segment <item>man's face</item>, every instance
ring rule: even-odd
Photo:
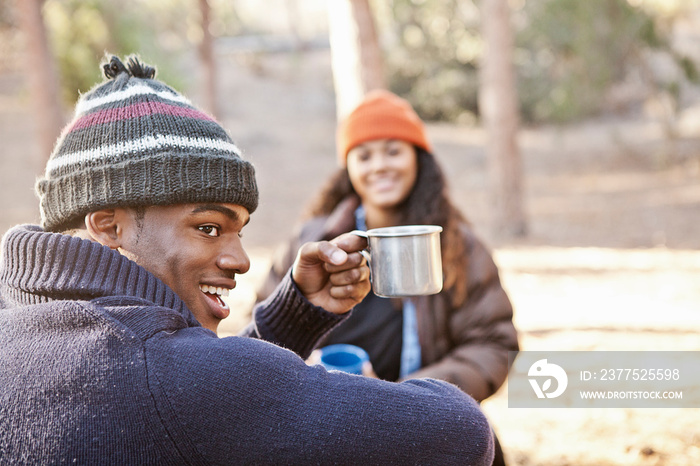
[[[148,270],[170,287],[185,303],[203,327],[215,332],[221,320],[229,316],[230,310],[221,298],[236,286],[235,275],[249,271],[250,261],[241,244],[241,231],[249,220],[248,210],[238,204],[210,203],[147,207],[142,220],[128,223],[124,228],[124,240],[120,249],[122,253]]]

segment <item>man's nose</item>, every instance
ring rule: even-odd
[[[237,241],[221,251],[217,259],[217,263],[218,267],[224,270],[232,271],[238,274],[243,274],[249,271],[250,267],[250,259],[240,243],[240,240]]]

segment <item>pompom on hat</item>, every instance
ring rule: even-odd
[[[258,193],[253,165],[242,158],[240,151],[223,128],[211,117],[193,106],[188,99],[163,83],[154,79],[156,71],[131,55],[126,66],[115,56],[103,68],[107,80],[82,96],[76,105],[74,118],[63,130],[48,161],[43,178],[35,186],[40,199],[41,223],[46,231],[62,231],[90,212],[111,207],[163,205],[208,202],[232,203],[242,205],[252,213],[258,205]]]
[[[386,90],[373,90],[368,93],[360,104],[339,124],[337,134],[337,154],[340,165],[345,166],[348,152],[354,147],[365,142],[378,139],[395,139],[407,141],[432,153],[432,147],[428,139],[424,125],[422,121],[413,109],[409,102]]]

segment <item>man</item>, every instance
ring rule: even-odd
[[[36,188],[41,199],[42,227],[26,225],[13,228],[3,237],[0,281],[0,458],[8,463],[201,464],[273,463],[278,464],[379,463],[488,464],[493,456],[493,442],[487,422],[474,401],[450,384],[427,379],[393,383],[335,372],[303,363],[321,337],[346,317],[349,310],[369,292],[368,270],[357,250],[364,246],[352,235],[304,245],[289,273],[271,297],[256,308],[252,323],[240,337],[216,338],[216,326],[230,312],[221,297],[235,287],[235,275],[248,271],[249,263],[239,237],[259,201],[252,164],[244,160],[222,127],[173,90],[153,79],[156,71],[132,58],[127,67],[115,57],[104,67],[108,80],[80,98],[74,120],[64,131]]]

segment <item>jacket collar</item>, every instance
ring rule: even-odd
[[[59,300],[87,300],[115,296],[126,296],[144,299],[156,305],[172,309],[180,313],[190,326],[200,326],[184,303],[170,288],[148,271],[119,253],[96,242],[62,234],[46,232],[36,225],[21,225],[9,230],[2,239],[0,266],[0,296],[4,302],[1,307],[29,305]]]
[[[342,200],[327,219],[323,227],[324,231],[323,238],[330,239],[352,230],[356,229],[355,220],[355,212],[361,203],[359,199],[356,195],[351,195]]]

